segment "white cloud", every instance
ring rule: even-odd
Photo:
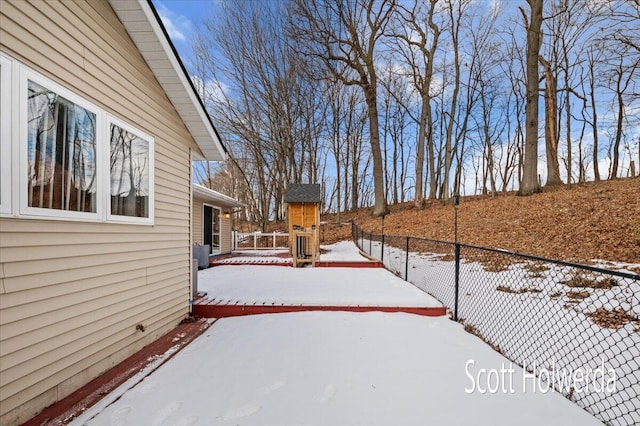
[[[187,36],[191,31],[192,24],[189,19],[182,15],[175,13],[161,3],[157,2],[157,11],[169,35],[172,40],[187,41]]]

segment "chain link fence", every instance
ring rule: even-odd
[[[540,382],[552,387],[608,425],[640,425],[640,275],[620,270],[611,270],[470,245],[406,236],[394,236],[368,233],[353,223],[352,236],[359,249],[374,258],[380,259],[387,269],[440,300],[449,310],[452,318],[464,324],[467,331],[476,335],[506,357],[537,376]]]

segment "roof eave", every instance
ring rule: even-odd
[[[150,0],[108,0],[112,7],[150,68],[200,149],[206,160],[213,161],[223,161],[227,159],[227,152],[215,127],[212,123],[199,96],[165,29],[157,12]],[[158,51],[164,52],[164,56],[158,59]],[[177,80],[181,84],[175,84]],[[153,37],[148,36],[153,33]]]
[[[246,208],[246,206],[233,198],[218,192],[197,184],[193,184],[193,192],[194,198],[202,199],[202,200],[211,202],[215,205],[222,207],[233,208]]]

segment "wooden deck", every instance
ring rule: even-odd
[[[194,301],[193,308],[193,315],[205,318],[219,318],[261,314],[283,313],[313,311],[334,311],[357,312],[402,312],[425,316],[442,316],[446,315],[446,307],[438,307],[400,306],[373,306],[353,305],[339,306],[290,304],[292,305],[256,303],[247,304],[237,301],[217,299],[214,297],[203,294]]]
[[[244,265],[267,266],[293,266],[293,262],[291,257],[288,252],[286,252],[275,254],[264,254],[257,250],[255,253],[240,252],[234,252],[210,257],[209,262],[209,266],[211,267],[227,265]]]
[[[213,295],[208,295],[204,293],[199,293],[198,297],[193,301],[192,312],[195,316],[205,318],[219,318],[261,314],[313,311],[382,312],[402,312],[425,316],[441,316],[446,315],[446,307],[407,306],[331,305],[316,305],[261,303],[245,303],[238,300],[228,300],[218,299]],[[210,266],[235,265],[281,266],[288,267],[293,266],[293,262],[288,252],[266,255],[257,251],[253,253],[231,253],[210,258]],[[331,267],[354,268],[385,268],[381,262],[374,260],[316,260],[312,266],[324,268]]]
[[[293,261],[289,254],[264,256],[259,254],[252,255],[231,253],[229,254],[211,257],[209,261],[209,266],[212,267],[218,266],[239,265],[272,266],[283,266],[288,267],[293,266]],[[314,267],[335,267],[358,268],[384,268],[384,265],[378,261],[371,261],[365,260],[361,261],[321,260],[316,260],[313,264]]]

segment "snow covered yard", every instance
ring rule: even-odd
[[[264,315],[222,319],[177,355],[114,402],[110,396],[75,420],[72,425],[384,425],[581,425],[600,424],[596,419],[557,393],[535,393],[529,380],[523,393],[523,371],[516,365],[512,378],[514,392],[465,393],[472,383],[465,368],[470,359],[476,362],[469,370],[473,377],[482,369],[499,369],[510,362],[476,337],[464,331],[462,326],[444,317],[430,318],[407,314],[323,312]]]
[[[587,273],[571,267],[549,263],[528,262],[504,255],[464,258],[465,254],[479,254],[469,250],[463,250],[460,265],[459,316],[469,326],[469,331],[480,334],[506,356],[519,363],[553,365],[560,369],[597,369],[603,362],[617,373],[616,393],[588,391],[576,394],[566,387],[562,393],[571,396],[578,405],[589,408],[613,425],[640,424],[640,412],[636,401],[640,391],[640,321],[640,280]],[[454,260],[446,251],[452,245],[432,244],[439,252],[409,252],[385,243],[384,258],[386,266],[404,276],[406,270],[410,282],[436,296],[450,309],[454,304]],[[381,258],[381,246],[379,242],[363,239],[359,243],[376,258]],[[629,274],[635,264],[611,263],[607,266]]]

